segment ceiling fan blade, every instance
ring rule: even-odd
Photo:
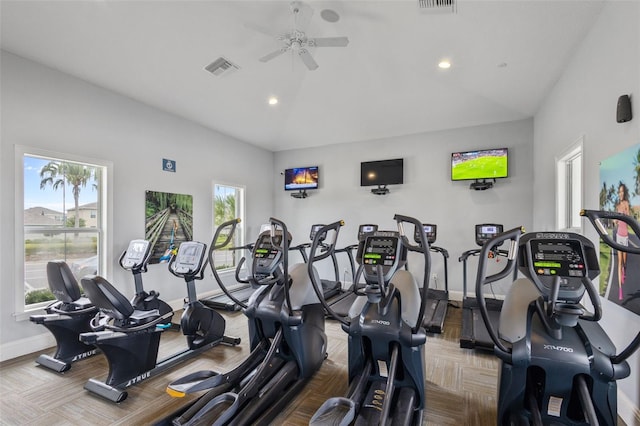
[[[281,55],[287,51],[288,49],[287,47],[283,47],[279,49],[264,56],[258,59],[262,62],[267,62]]]
[[[314,70],[318,68],[318,64],[315,61],[307,49],[299,49],[298,53],[302,60],[309,70]]]
[[[309,39],[309,42],[313,42],[316,47],[345,47],[348,45],[349,41],[347,37],[323,37],[317,38]]]

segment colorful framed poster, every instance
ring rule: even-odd
[[[146,191],[145,196],[145,239],[151,243],[152,251],[149,264],[169,262],[172,254],[176,253],[180,242],[193,240],[193,200],[191,195],[177,194],[153,191]]]
[[[635,144],[625,149],[621,152],[601,162],[600,167],[600,210],[617,211],[633,216],[637,221],[640,217],[640,144]],[[635,313],[640,315],[640,256],[623,253],[612,249],[601,241],[600,248],[600,294],[609,300]],[[610,220],[606,225],[611,236],[620,244],[640,246],[640,236],[634,234],[632,230],[624,223],[620,224]]]

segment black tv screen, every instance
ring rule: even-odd
[[[377,186],[403,184],[403,158],[398,159],[364,162],[361,163],[361,186]]]
[[[506,178],[508,175],[508,148],[499,148],[497,149],[491,149],[461,152],[455,152],[451,154],[451,180],[455,181],[462,180],[494,179],[501,178]]]
[[[311,167],[303,167],[286,169],[284,174],[285,178],[284,187],[285,190],[295,190],[318,189],[318,166],[313,166]]]

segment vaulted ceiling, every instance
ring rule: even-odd
[[[596,19],[604,2],[585,0],[560,1],[528,0],[505,1],[459,0],[454,8],[423,8],[419,0],[355,1],[311,1],[292,8],[290,1],[91,0],[81,1],[1,1],[1,48],[247,142],[274,151],[374,139],[521,119],[533,116]],[[318,68],[310,71],[295,47],[266,62],[258,60],[286,43],[277,37],[295,28],[303,31],[307,39],[346,36],[349,42],[345,47],[307,47]],[[203,68],[222,56],[239,67],[216,76]],[[445,70],[437,66],[442,59],[449,59],[451,67]],[[274,95],[279,103],[271,107],[266,101]],[[422,0],[427,4],[446,0]]]

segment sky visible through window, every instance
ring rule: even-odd
[[[35,207],[43,207],[60,212],[74,208],[74,203],[72,191],[72,187],[67,184],[63,195],[62,187],[54,191],[51,185],[47,185],[44,189],[40,189],[40,183],[42,179],[40,176],[40,172],[43,166],[53,160],[27,156],[24,156],[24,209]],[[85,187],[81,187],[79,199],[79,206],[97,201],[97,193],[93,186],[92,182],[88,182]]]

